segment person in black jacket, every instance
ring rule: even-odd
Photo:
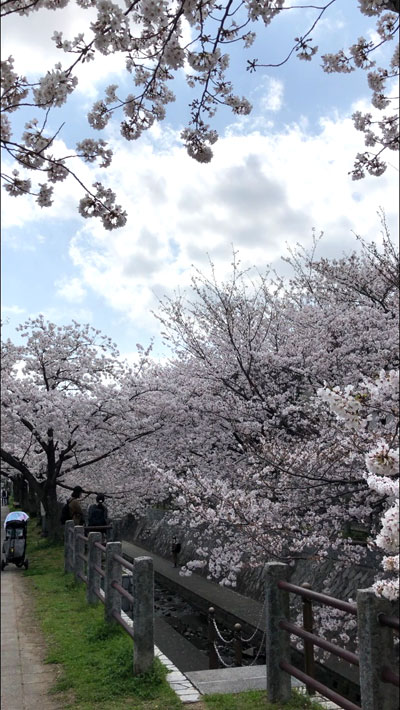
[[[178,566],[178,557],[181,550],[181,544],[178,542],[176,537],[174,537],[172,543],[172,555],[174,564],[174,568]]]
[[[88,510],[88,527],[99,527],[107,525],[108,516],[108,512],[106,507],[104,504],[105,497],[103,493],[99,493],[96,497],[96,503],[91,505]]]

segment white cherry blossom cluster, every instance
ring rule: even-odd
[[[366,462],[367,470],[372,474],[383,476],[394,476],[398,475],[399,465],[399,451],[391,448],[387,441],[382,439],[377,442],[377,446],[366,454]]]
[[[187,60],[192,69],[199,72],[208,72],[214,68],[220,60],[221,56],[221,52],[219,49],[213,52],[187,52]]]
[[[377,16],[383,11],[393,8],[394,3],[389,0],[359,0],[359,4],[361,12],[367,16]]]
[[[19,104],[29,95],[29,86],[26,77],[18,75],[14,70],[14,60],[11,56],[6,60],[1,62],[1,90],[2,88],[1,100],[2,110],[11,113],[19,108]]]
[[[0,138],[4,141],[10,141],[12,133],[11,124],[10,120],[9,119],[4,113],[0,114]]]
[[[318,46],[312,46],[309,44],[309,40],[304,41],[298,38],[295,38],[295,42],[296,40],[301,49],[295,54],[300,60],[311,61],[313,57],[318,51]]]
[[[50,71],[43,77],[39,81],[39,88],[33,88],[33,94],[35,102],[39,107],[45,108],[53,106],[62,106],[66,101],[68,95],[72,93],[78,83],[77,77],[70,76],[69,72],[62,69],[61,63],[56,63],[54,70]]]
[[[166,45],[164,49],[163,58],[166,65],[175,70],[179,68],[184,66],[185,54],[183,49],[180,44],[179,39],[175,34],[169,40]]]
[[[94,45],[101,53],[105,55],[127,49],[130,47],[129,21],[120,7],[109,0],[98,0],[96,3],[98,14],[96,22],[90,24],[90,28],[95,36]]]
[[[384,514],[382,518],[382,528],[375,541],[377,545],[385,551],[392,554],[397,553],[398,555],[399,547],[399,501],[398,498],[393,504]]]
[[[165,15],[168,8],[168,3],[163,0],[141,0],[140,7],[140,12],[142,16],[145,23],[150,24],[158,24],[164,21]]]
[[[108,231],[125,225],[127,220],[127,213],[119,206],[114,204],[116,197],[114,192],[110,189],[104,187],[101,183],[97,182],[92,186],[96,189],[96,194],[89,193],[79,202],[79,212],[84,218],[95,217],[100,217],[104,227]]]
[[[266,26],[270,24],[274,17],[280,13],[284,5],[284,0],[246,0],[246,6],[248,10],[250,19],[255,21],[261,18]]]
[[[393,370],[386,372],[382,370],[376,380],[363,381],[358,388],[348,387],[342,393],[339,388],[330,389],[325,387],[318,392],[319,396],[328,403],[331,409],[351,430],[367,432],[387,429],[385,438],[377,437],[375,444],[365,453],[366,472],[365,477],[369,487],[381,496],[385,496],[389,504],[381,519],[381,529],[375,539],[375,545],[386,553],[390,553],[390,557],[385,557],[383,561],[383,569],[394,574],[398,573],[399,535],[399,474],[398,421],[399,371]],[[399,593],[399,579],[388,578],[375,581],[373,588],[378,595],[392,600],[397,598]]]
[[[327,54],[321,56],[323,63],[323,70],[327,73],[349,73],[354,71],[354,67],[350,64],[348,58],[345,54],[343,50],[341,50],[335,54],[331,53]]]
[[[83,157],[86,162],[93,162],[99,158],[101,159],[100,166],[106,168],[111,164],[113,154],[111,149],[106,147],[108,146],[104,140],[85,139],[84,141],[78,142],[76,148],[80,157]]]
[[[233,112],[239,115],[247,115],[251,112],[252,108],[251,103],[244,97],[231,96],[226,97],[226,104],[232,108]]]
[[[105,128],[111,116],[110,110],[108,109],[106,104],[102,100],[98,100],[93,106],[91,110],[88,115],[88,122],[94,129],[99,130]]]
[[[355,158],[353,170],[351,172],[353,181],[359,180],[364,178],[367,172],[371,175],[379,177],[386,171],[387,164],[377,156],[367,152],[365,153],[357,153]],[[370,132],[367,133],[369,143],[370,145],[372,141]]]
[[[64,180],[68,177],[69,172],[65,165],[65,161],[61,159],[56,160],[49,160],[48,162],[47,177],[49,182],[52,183],[60,182]]]
[[[12,172],[12,177],[10,181],[5,184],[5,188],[8,193],[13,196],[17,196],[25,194],[30,193],[31,189],[31,179],[23,179],[19,177],[19,171],[15,169]]]
[[[82,59],[83,62],[93,60],[94,58],[94,50],[90,47],[86,46],[83,33],[79,33],[73,40],[67,40],[63,39],[63,32],[55,31],[53,34],[51,39],[55,42],[57,48],[70,53],[79,53],[83,52],[84,56]]]
[[[50,207],[53,201],[52,196],[54,188],[46,183],[39,185],[39,192],[36,201],[40,207]]]
[[[350,46],[349,51],[353,59],[355,66],[359,68],[366,69],[371,67],[375,65],[375,61],[371,60],[369,55],[374,46],[372,41],[368,41],[364,38],[360,37],[355,45]]]

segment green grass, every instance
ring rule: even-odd
[[[72,575],[63,573],[63,548],[40,536],[34,525],[29,524],[28,545],[29,568],[24,574],[29,577],[34,590],[35,608],[48,644],[47,663],[61,664],[62,673],[53,690],[54,694],[61,693],[71,698],[63,707],[78,710],[124,710],[128,707],[140,710],[173,710],[182,708],[182,704],[166,681],[166,670],[156,658],[151,672],[135,678],[132,673],[133,655],[133,644],[131,638],[117,625],[108,625],[103,621],[104,608],[101,603],[95,606],[88,605],[85,598],[86,586],[76,584]]]
[[[287,710],[298,710],[303,709],[322,710],[322,706],[300,693],[293,691],[291,700],[283,706],[277,706],[276,704],[268,703],[266,692],[262,691],[248,691],[235,694],[214,694],[205,696],[205,701],[207,710],[278,710],[282,707]]]
[[[103,621],[104,609],[102,603],[93,606],[86,604],[85,585],[77,585],[72,575],[63,573],[63,546],[55,544],[46,538],[41,538],[37,527],[32,521],[28,525],[28,546],[29,568],[23,575],[29,579],[34,593],[35,610],[47,641],[47,651],[46,664],[58,664],[62,671],[52,692],[65,709],[86,710],[177,710],[185,707],[167,683],[165,669],[156,658],[152,671],[140,677],[134,677],[132,673],[133,645],[131,638],[117,625],[108,625]],[[267,703],[265,691],[250,691],[237,694],[203,696],[202,701],[207,710],[283,710],[283,706],[271,705]],[[297,710],[301,708],[319,708],[318,704],[311,704],[308,698],[294,694],[292,701],[284,706],[285,710]]]

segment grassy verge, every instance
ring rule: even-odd
[[[205,696],[207,710],[280,710],[279,706],[267,702],[267,697],[265,691],[248,691],[243,693],[231,694],[216,694]],[[322,710],[322,706],[300,693],[294,691],[291,699],[288,703],[284,705],[284,710],[301,710],[305,709],[314,710]]]
[[[47,641],[48,651],[46,662],[60,664],[62,672],[53,690],[54,694],[62,693],[64,707],[79,710],[176,710],[185,707],[166,682],[166,670],[156,659],[152,672],[140,677],[132,677],[132,640],[118,625],[107,625],[103,620],[103,605],[88,606],[85,596],[85,585],[76,585],[72,575],[63,573],[63,547],[40,537],[39,531],[34,522],[29,522],[28,545],[29,568],[24,574],[29,580],[34,592],[35,609]],[[267,703],[265,691],[251,691],[245,693],[226,695],[210,695],[202,698],[201,707],[207,710],[282,710],[279,706]],[[285,706],[285,710],[297,710],[301,708],[319,708],[307,699],[294,694],[290,703]]]
[[[28,545],[29,568],[23,575],[29,578],[34,590],[35,608],[48,644],[47,663],[61,664],[62,673],[54,689],[54,693],[62,692],[71,697],[71,702],[64,707],[76,710],[125,710],[130,707],[139,710],[175,710],[183,706],[166,681],[164,668],[156,659],[152,672],[140,677],[132,676],[132,639],[117,625],[107,625],[103,620],[104,609],[102,604],[90,607],[86,602],[84,585],[76,585],[72,575],[63,573],[63,548],[41,538],[34,524],[29,524]]]

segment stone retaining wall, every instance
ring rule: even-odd
[[[370,587],[379,568],[379,563],[374,553],[368,552],[365,559],[364,564],[344,567],[333,559],[324,561],[302,560],[296,560],[291,575],[292,583],[301,585],[305,582],[309,582],[314,590],[326,592],[335,597],[346,600],[354,596],[357,589]],[[197,557],[196,552],[199,542],[198,529],[183,529],[169,524],[170,514],[162,509],[150,509],[144,518],[136,519],[130,515],[123,519],[122,534],[123,539],[133,542],[167,559],[172,559],[171,550],[173,537],[176,536],[182,546],[179,561],[181,565]],[[263,572],[265,559],[258,568],[249,567],[242,570],[238,577],[236,591],[257,600],[263,600],[264,590]]]

